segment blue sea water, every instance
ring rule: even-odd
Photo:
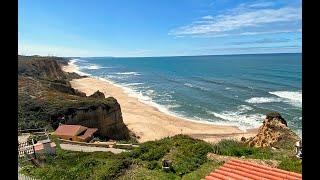
[[[300,53],[295,54],[224,55],[212,56],[165,57],[140,57],[126,58],[104,57],[80,58],[74,59],[69,62],[77,66],[78,70],[84,74],[102,78],[121,87],[132,96],[138,97],[140,101],[155,106],[160,110],[166,113],[185,118],[198,121],[206,121],[222,125],[234,125],[243,130],[259,127],[267,112],[278,111],[287,120],[288,126],[301,136],[302,122],[302,58]]]

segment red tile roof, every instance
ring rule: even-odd
[[[246,161],[239,160],[235,159],[229,161],[219,168],[212,172],[207,176],[204,178],[207,180],[300,180],[302,179],[302,175],[297,173],[287,171],[260,165]]]
[[[97,131],[99,130],[96,128],[88,128],[83,135],[79,136],[80,139],[86,139],[90,137]]]
[[[80,125],[61,125],[56,129],[55,134],[58,135],[75,136],[76,136],[88,128],[85,127]]]

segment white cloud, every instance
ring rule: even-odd
[[[261,29],[265,31],[266,29],[271,31],[275,31],[274,28],[278,27],[277,31],[285,31],[282,29],[284,23],[289,23],[289,27],[292,22],[301,21],[301,7],[284,7],[275,9],[271,8],[260,8],[263,7],[270,7],[273,3],[264,2],[266,3],[246,4],[241,4],[237,7],[233,9],[226,11],[224,14],[220,14],[215,16],[204,16],[200,20],[193,22],[189,25],[180,27],[172,30],[169,33],[169,35],[182,36],[197,36],[208,35],[219,36],[227,34],[237,34],[246,33],[248,34],[261,31]],[[297,30],[297,27],[293,28]]]
[[[269,7],[275,4],[272,2],[259,2],[257,3],[256,3],[248,5],[248,7],[259,8],[265,7]]]
[[[202,19],[208,20],[209,19],[213,19],[213,17],[209,15],[207,16],[202,17]]]

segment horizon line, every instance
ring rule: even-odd
[[[243,55],[261,55],[278,54],[302,54],[302,52],[275,52],[273,53],[253,53],[233,54],[216,54],[198,55],[175,55],[169,56],[171,55],[157,56],[60,56],[48,55],[46,56],[34,54],[35,55],[26,55],[18,54],[18,56],[32,56],[49,57],[55,57],[72,58],[149,58],[166,57],[188,57],[205,56],[226,56]]]

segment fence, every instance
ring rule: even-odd
[[[38,132],[45,132],[48,130],[45,128],[38,128],[36,129],[19,129],[18,131],[19,133],[23,133]]]

